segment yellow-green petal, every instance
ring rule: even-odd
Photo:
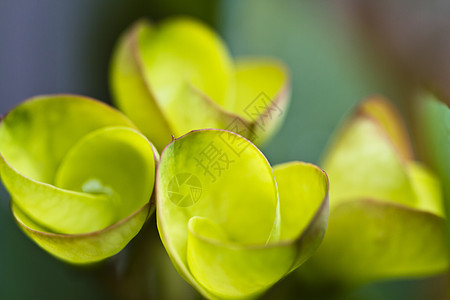
[[[439,178],[424,165],[414,161],[410,161],[407,165],[407,171],[409,175],[410,181],[415,193],[417,201],[418,201],[417,206],[420,210],[432,213],[441,217],[445,217],[443,201],[442,188]]]
[[[257,295],[271,286],[289,272],[297,256],[297,248],[291,244],[284,246],[270,244],[263,246],[249,247],[230,242],[223,232],[216,232],[222,229],[211,220],[199,217],[192,217],[189,222],[189,235],[187,247],[187,257],[189,270],[202,287],[219,298],[246,298]]]
[[[333,192],[330,196],[330,206],[332,207],[344,201],[353,200],[360,198],[372,198],[404,204],[413,207],[417,206],[417,201],[405,167],[405,163],[399,156],[392,143],[387,137],[380,126],[370,118],[358,115],[348,122],[337,136],[325,158],[323,165],[333,185]]]
[[[200,90],[191,84],[186,82],[180,86],[170,102],[165,105],[168,111],[169,121],[173,129],[174,136],[180,136],[192,130],[211,128],[217,128],[221,129],[226,128],[233,129],[233,131],[239,132],[249,138],[254,138],[255,131],[252,123],[231,113],[227,112]]]
[[[232,78],[233,74],[233,67],[231,59],[225,46],[218,36],[209,28],[200,22],[190,18],[179,17],[165,20],[157,25],[152,33],[148,34],[140,39],[139,44],[143,61],[144,73],[146,79],[149,83],[157,101],[165,113],[170,113],[166,108],[176,95],[181,87],[186,84],[191,84],[202,91],[220,105],[226,105],[234,96],[234,90]]]
[[[86,97],[73,95],[51,95],[35,97],[25,101],[8,113],[0,123],[0,152],[2,156],[12,167],[25,176],[44,183],[52,183],[57,168],[69,149],[81,138],[91,131],[109,126],[122,126],[135,128],[134,124],[118,111],[102,103]]]
[[[22,175],[12,168],[3,160],[0,164],[3,183],[9,192],[14,198],[14,202],[18,206],[32,218],[36,220],[43,226],[55,232],[68,233],[76,233],[89,232],[102,229],[114,222],[116,211],[110,209],[113,205],[111,196],[104,194],[91,194],[62,189],[56,187],[52,185],[39,182]]]
[[[232,106],[227,108],[233,112],[254,125],[254,132],[257,137],[254,142],[258,144],[262,144],[270,138],[277,130],[285,116],[290,98],[290,75],[288,69],[282,62],[272,58],[253,58],[240,58],[236,60],[235,70],[236,88],[236,99]]]
[[[154,30],[150,23],[145,21],[139,21],[122,35],[114,52],[111,64],[110,81],[113,97],[115,105],[129,117],[150,140],[154,143],[158,150],[162,150],[166,144],[170,142],[170,138],[172,130],[157,104],[152,90],[149,84],[144,77],[144,69],[139,44],[140,40],[152,34]]]
[[[402,120],[400,115],[392,104],[387,100],[379,96],[375,96],[364,101],[358,108],[358,113],[370,118],[380,126],[399,153],[402,158],[409,160],[413,158],[412,147],[409,140],[407,130],[403,121]]]
[[[400,204],[390,203],[374,200],[357,200],[343,203],[339,205],[331,212],[329,225],[323,243],[311,260],[310,269],[319,274],[323,280],[330,278],[336,281],[351,285],[365,283],[369,281],[390,278],[410,276],[424,276],[442,273],[448,268],[447,251],[445,240],[445,234],[444,219],[433,214],[409,208]]]
[[[128,216],[149,202],[153,189],[155,177],[155,159],[152,146],[145,137],[133,129],[122,127],[106,127],[92,132],[81,139],[67,154],[61,164],[55,177],[55,185],[69,190],[92,194],[107,194],[110,198],[108,210],[113,211],[115,215],[114,223]]]
[[[152,213],[153,209],[152,204],[148,203],[126,218],[102,230],[84,234],[60,234],[50,233],[27,217],[20,209],[13,204],[12,209],[15,219],[24,233],[37,243],[41,247],[56,257],[67,262],[77,264],[85,264],[100,261],[116,254],[120,251],[130,242],[132,238],[138,234],[148,217]]]

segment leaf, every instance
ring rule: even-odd
[[[151,207],[140,213],[136,213],[149,203],[154,184],[157,155],[151,143],[142,135],[134,129],[134,125],[118,112],[99,102],[77,96],[63,95],[39,97],[26,101],[10,112],[0,123],[0,170],[3,182],[11,195],[14,214],[26,233],[45,249],[64,260],[80,263],[101,260],[113,252],[118,252],[138,231],[137,224],[142,225]],[[102,241],[103,233],[110,232],[111,237],[105,237],[104,243],[109,243],[114,235],[118,244],[87,250],[88,245],[96,245]],[[83,246],[78,244],[85,240],[88,235],[91,242]],[[120,232],[113,232],[112,227],[122,228]],[[91,253],[74,253],[77,249]],[[60,237],[70,241],[63,243]],[[130,225],[112,225],[125,223]]]
[[[450,111],[449,106],[437,100],[436,96],[423,92],[416,98],[415,109],[415,123],[418,125],[416,129],[418,134],[419,146],[420,152],[433,169],[440,177],[442,184],[442,190],[446,215],[450,216],[450,184],[450,158],[448,154],[450,147]],[[450,245],[450,222],[447,222],[447,231],[448,245]],[[449,252],[449,260],[450,258],[450,250]]]
[[[264,291],[307,259],[319,245],[325,231],[327,220],[327,192],[328,186],[326,175],[314,165],[296,163],[276,168],[274,172],[261,152],[247,140],[231,132],[218,130],[201,130],[192,132],[168,144],[162,155],[157,180],[157,213],[158,227],[163,242],[175,266],[183,277],[206,297],[233,298],[244,298],[254,296]],[[297,184],[293,186],[289,180],[294,180]],[[208,161],[215,156],[215,162]]]

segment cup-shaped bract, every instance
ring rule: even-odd
[[[207,129],[191,132],[170,143],[162,153],[157,178],[157,222],[161,238],[169,255],[180,274],[205,297],[237,299],[254,297],[266,290],[309,258],[321,242],[328,219],[328,180],[325,172],[310,163],[292,162],[277,166],[272,169],[265,157],[254,145],[243,137],[229,131]]]
[[[24,102],[9,112],[0,122],[0,172],[3,183],[11,195],[11,205],[13,213],[22,230],[40,246],[58,258],[73,263],[89,263],[104,259],[117,253],[138,233],[154,207],[150,202],[154,185],[156,165],[159,158],[151,143],[135,127],[132,122],[119,112],[98,101],[74,95],[53,95],[36,97]]]
[[[323,163],[332,184],[332,192],[330,196],[330,219],[328,228],[322,245],[308,263],[308,270],[316,270],[321,278],[339,282],[349,285],[355,285],[374,280],[404,277],[425,276],[444,272],[448,266],[445,238],[445,219],[443,210],[440,181],[426,166],[413,159],[413,155],[406,129],[397,111],[388,101],[380,97],[373,97],[363,102],[354,114],[343,126],[330,146]]]
[[[171,135],[180,136],[194,129],[215,128],[231,130],[240,134],[259,144],[267,140],[276,130],[283,118],[290,94],[290,78],[286,67],[278,60],[266,57],[243,58],[234,61],[229,54],[225,44],[209,27],[193,19],[181,17],[166,20],[155,26],[144,20],[136,22],[120,39],[114,53],[111,65],[110,83],[116,106],[125,113],[156,146],[160,150],[170,141]]]

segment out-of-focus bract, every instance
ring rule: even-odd
[[[380,279],[422,276],[444,273],[448,267],[443,201],[440,181],[426,166],[414,160],[408,136],[401,119],[395,109],[388,101],[377,96],[363,102],[337,133],[324,158],[323,165],[329,176],[331,185],[330,202],[330,222],[322,245],[310,261],[309,269],[314,269],[321,277],[323,281],[331,280],[346,285],[352,285]]]
[[[250,57],[233,60],[222,40],[209,28],[200,22],[190,18],[172,18],[155,25],[145,20],[138,21],[125,33],[119,41],[112,59],[110,81],[115,103],[160,150],[170,141],[171,135],[179,136],[195,129],[214,128],[231,130],[250,139],[259,145],[266,141],[277,129],[281,122],[290,97],[290,80],[288,71],[285,65],[277,59],[265,57]]]

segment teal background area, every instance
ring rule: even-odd
[[[363,47],[344,24],[339,24],[336,16],[332,15],[323,1],[254,1],[222,1],[223,12],[221,22],[223,35],[234,55],[268,55],[281,58],[290,67],[292,78],[292,98],[289,110],[285,112],[285,122],[280,131],[263,150],[273,164],[294,160],[300,160],[317,163],[332,132],[344,115],[359,101],[370,95],[378,93],[386,94],[387,87],[371,72],[367,71],[370,63],[363,53]]]
[[[154,21],[173,14],[186,14],[198,17],[215,27],[227,43],[233,55],[269,55],[278,57],[285,61],[292,73],[292,98],[289,110],[285,111],[285,120],[279,132],[262,150],[272,164],[295,160],[318,163],[332,133],[343,119],[359,101],[372,94],[383,94],[397,103],[402,94],[399,80],[381,63],[371,47],[352,25],[340,16],[336,6],[327,1],[287,0],[162,1],[123,0],[61,1],[43,0],[37,1],[7,0],[0,3],[0,115],[27,98],[37,94],[56,93],[79,93],[109,102],[107,75],[109,60],[113,45],[122,31],[140,16],[150,16]],[[111,285],[102,276],[104,266],[99,265],[88,268],[73,267],[56,260],[37,246],[23,234],[15,223],[10,212],[7,192],[1,187],[0,192],[0,299],[109,299],[113,298]],[[409,300],[434,299],[434,291],[441,289],[445,283],[442,278],[403,280],[369,284],[338,299]],[[158,279],[158,268],[143,281],[155,299],[173,299],[182,295],[184,299],[199,299],[198,295],[191,289],[167,266],[170,280]],[[319,292],[303,288],[292,275],[267,293],[264,299],[330,299],[326,291]],[[153,218],[141,234],[150,234],[159,246]],[[147,258],[150,263],[158,264],[158,260],[168,260],[164,255]],[[161,286],[181,292],[173,294],[158,292]],[[130,251],[138,241],[139,237],[124,252]],[[108,261],[106,265],[121,258],[116,257]]]

